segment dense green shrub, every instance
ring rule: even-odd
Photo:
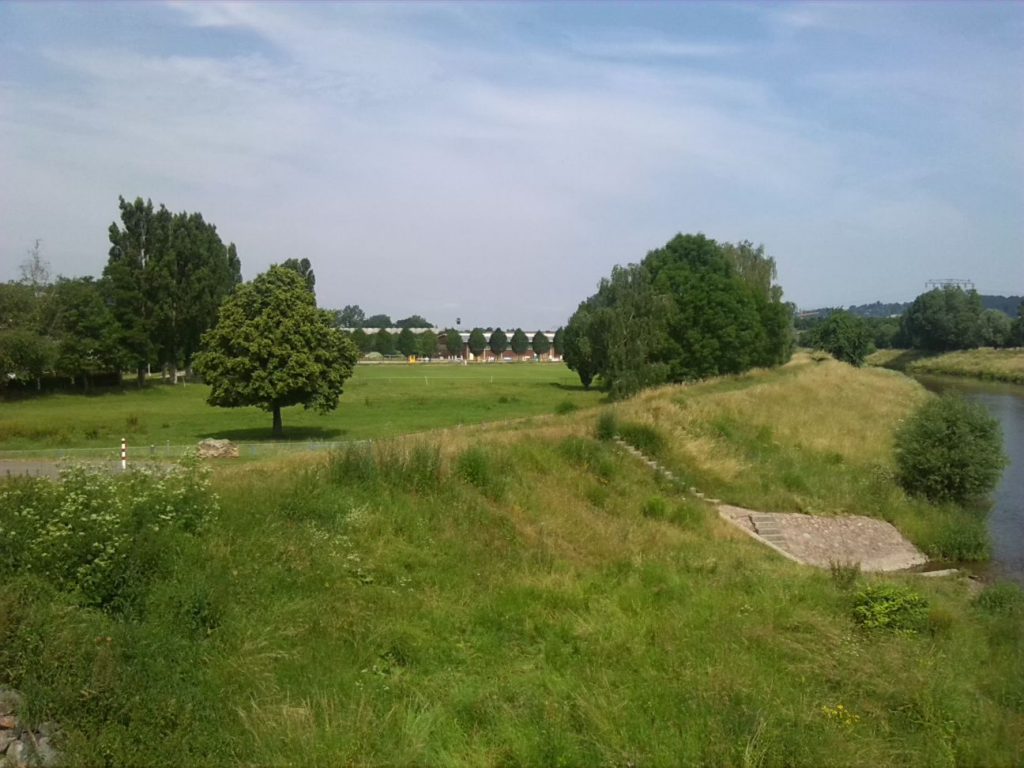
[[[854,600],[853,617],[857,623],[867,628],[901,631],[919,631],[927,625],[929,612],[927,599],[907,587],[891,584],[870,585],[857,594]]]
[[[138,595],[157,572],[165,551],[172,546],[174,535],[196,532],[216,510],[216,499],[208,490],[208,472],[192,457],[178,465],[165,468],[141,467],[116,476],[96,468],[76,467],[63,471],[56,482],[39,479],[12,480],[0,492],[0,569],[13,573],[35,574],[54,584],[58,589],[75,595],[85,604],[108,608],[121,607],[134,595]]]
[[[984,495],[995,486],[1007,461],[1002,449],[1002,440],[998,422],[988,414],[982,406],[970,403],[957,396],[944,396],[929,401],[917,410],[898,431],[895,438],[898,482],[909,492],[934,501],[952,501],[960,503]]]

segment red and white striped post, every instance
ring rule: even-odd
[[[126,470],[127,466],[127,456],[126,439],[122,437],[121,444],[121,449],[120,453],[121,461],[121,467],[122,471]]]

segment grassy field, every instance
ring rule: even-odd
[[[867,361],[870,365],[894,368],[912,373],[960,376],[1013,383],[1024,384],[1024,348],[1000,349],[984,348],[930,356],[907,350],[880,350],[870,356]]]
[[[995,586],[973,598],[962,582],[895,576],[845,579],[789,563],[726,526],[708,506],[657,480],[644,465],[594,437],[597,413],[590,411],[510,424],[479,426],[217,471],[213,482],[222,508],[208,530],[175,538],[152,586],[126,615],[91,608],[28,573],[7,573],[0,594],[0,683],[24,690],[36,721],[55,719],[65,725],[68,765],[480,765],[1007,766],[1019,764],[1024,744],[1024,602],[1019,591]],[[613,407],[620,423],[696,482],[730,500],[775,508],[896,514],[902,523],[937,511],[905,501],[890,479],[889,427],[926,395],[915,383],[893,374],[801,359],[781,370],[653,392]],[[922,631],[866,630],[851,619],[854,596],[866,583],[906,583],[929,602]]]
[[[323,415],[296,406],[283,411],[286,441],[331,441],[385,437],[437,428],[553,413],[554,409],[595,405],[603,396],[596,391],[584,392],[576,375],[561,364],[495,364],[464,366],[460,365],[360,365],[346,386],[338,410]],[[151,385],[140,391],[130,387],[93,395],[55,395],[5,402],[0,407],[0,450],[77,449],[116,450],[123,435],[132,447],[192,445],[205,437],[226,438],[237,441],[271,441],[271,414],[256,408],[219,409],[206,404],[207,387],[200,385]]]

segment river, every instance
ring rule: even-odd
[[[988,526],[993,549],[991,572],[993,577],[1011,580],[1024,586],[1024,386],[1018,385],[982,382],[968,378],[926,375],[916,375],[915,378],[931,391],[960,393],[967,399],[982,405],[999,421],[1003,435],[1004,447],[1010,461],[993,496],[993,507],[988,519]]]

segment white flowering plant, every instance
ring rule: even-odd
[[[57,481],[35,478],[14,479],[0,486],[0,568],[11,573],[31,573],[46,579],[63,591],[74,593],[83,603],[108,608],[117,606],[130,594],[138,592],[158,569],[161,554],[171,543],[172,537],[198,533],[217,511],[217,500],[209,486],[209,472],[190,454],[174,465],[138,467],[116,475],[97,467],[70,466],[62,470]]]

